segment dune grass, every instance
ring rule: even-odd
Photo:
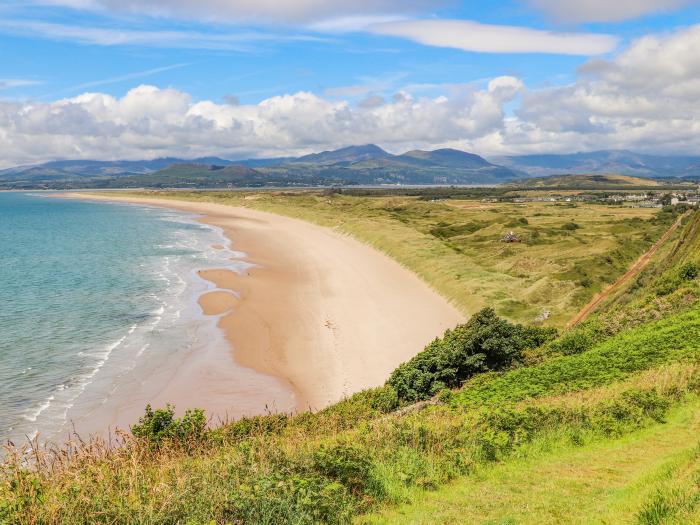
[[[405,196],[353,196],[308,191],[266,192],[150,192],[143,195],[244,206],[299,218],[335,229],[376,247],[416,273],[469,316],[487,305],[494,308],[498,314],[514,321],[530,323],[548,311],[547,325],[561,327],[597,292],[624,272],[633,261],[654,243],[673,222],[674,214],[652,209],[608,206],[600,204],[536,202],[522,203],[492,203],[475,200],[453,200],[427,201]],[[524,242],[511,244],[500,242],[508,231],[514,231]]]

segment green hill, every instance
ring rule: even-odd
[[[537,189],[552,189],[561,188],[584,189],[626,189],[645,188],[654,189],[664,185],[662,182],[652,179],[638,177],[626,175],[608,174],[587,174],[573,175],[558,175],[520,180],[509,184],[520,188]]]
[[[10,453],[0,472],[0,523],[268,523],[586,523],[699,523],[700,501],[698,441],[700,398],[700,212],[688,217],[672,243],[658,253],[634,283],[607,301],[594,316],[574,329],[560,333],[538,326],[515,325],[484,309],[395,371],[383,387],[365,391],[315,414],[273,415],[244,419],[209,431],[197,411],[177,421],[169,410],[148,411],[117,449],[93,443],[63,450]]]

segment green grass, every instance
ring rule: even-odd
[[[517,322],[531,323],[545,311],[550,312],[545,324],[561,327],[598,291],[624,272],[637,257],[652,245],[673,222],[673,214],[661,213],[657,210],[607,206],[598,204],[522,203],[495,203],[454,199],[431,202],[408,196],[367,196],[327,195],[311,191],[281,192],[157,192],[158,197],[211,202],[249,207],[294,217],[337,229],[379,249],[413,271],[467,314],[471,315],[485,306],[493,307],[499,314]],[[503,235],[512,230],[525,241],[516,245],[500,242]]]
[[[696,449],[700,403],[700,309],[697,305],[697,283],[677,280],[680,265],[699,258],[700,216],[696,216],[682,231],[683,242],[662,253],[653,263],[640,286],[617,297],[588,324],[531,353],[514,370],[477,376],[457,391],[443,391],[426,405],[396,408],[396,392],[387,386],[362,392],[321,412],[248,418],[205,431],[197,413],[164,429],[170,414],[158,410],[139,427],[138,436],[124,435],[116,449],[94,442],[53,449],[10,449],[0,468],[0,525],[116,523],[163,524],[345,524],[355,519],[383,523],[641,523],[698,523],[700,466]],[[568,309],[582,289],[550,271],[552,263],[574,275],[582,271],[580,250],[590,247],[594,258],[617,251],[621,261],[647,242],[634,233],[663,230],[671,216],[619,216],[618,211],[592,207],[504,207],[471,202],[431,203],[404,198],[329,198],[312,192],[288,195],[246,194],[187,194],[188,198],[250,205],[323,223],[383,248],[439,289],[444,284],[456,302],[474,299],[462,286],[484,282],[483,301],[492,301],[513,317],[523,317],[533,303],[514,285],[535,278],[569,283]],[[497,240],[501,228],[528,228],[549,228],[543,241],[503,247]],[[527,275],[513,275],[503,261],[523,263],[529,256],[535,262]],[[573,221],[581,228],[569,231],[560,227]],[[585,275],[595,282],[595,271]]]
[[[197,436],[193,441],[153,444],[143,439],[128,438],[122,447],[111,451],[94,445],[72,456],[39,453],[41,467],[37,473],[23,469],[20,456],[3,466],[0,485],[0,523],[208,523],[344,523],[365,511],[406,502],[420,490],[432,490],[474,473],[491,464],[510,461],[540,447],[558,447],[570,442],[584,448],[654,425],[668,417],[672,407],[695,401],[700,393],[700,367],[688,359],[700,357],[700,338],[694,337],[698,317],[695,311],[670,317],[663,328],[642,325],[581,354],[557,361],[559,374],[552,374],[548,363],[509,372],[483,383],[491,385],[477,396],[483,403],[465,402],[480,387],[470,384],[443,403],[407,413],[382,414],[381,390],[367,391],[317,414],[303,414],[292,418],[273,416],[244,420]],[[684,328],[689,335],[687,345],[668,344],[663,352],[640,351],[629,368],[624,364],[631,346],[647,347],[654,333],[673,334]],[[516,396],[509,393],[517,383],[502,380],[527,372],[532,374]],[[596,379],[582,383],[587,376]]]
[[[476,378],[456,396],[453,402],[458,405],[477,406],[485,404],[496,405],[547,395],[590,388],[619,381],[639,371],[671,362],[688,359],[697,359],[700,346],[700,309],[695,309],[657,322],[645,324],[615,336],[579,355],[556,357],[536,366],[520,368],[500,375],[483,375]]]
[[[417,491],[411,495],[411,503],[356,520],[368,524],[499,524],[526,525],[565,524],[624,524],[697,523],[697,521],[669,521],[675,513],[685,520],[696,513],[699,489],[696,484],[689,489],[684,480],[690,479],[696,482],[699,466],[697,449],[700,432],[700,404],[696,401],[672,411],[664,424],[657,424],[618,439],[599,441],[582,448],[566,442],[534,443],[520,458],[480,468],[472,474],[436,491]],[[659,520],[638,517],[659,515]],[[693,469],[687,468],[691,459]]]

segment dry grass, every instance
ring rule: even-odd
[[[426,201],[404,196],[361,197],[339,195],[324,195],[318,192],[299,191],[295,192],[187,192],[155,193],[158,197],[211,202],[250,207],[299,218],[322,225],[352,236],[384,252],[417,274],[469,316],[485,306],[494,307],[499,314],[517,322],[532,322],[548,311],[547,325],[562,327],[597,292],[624,272],[631,263],[655,242],[673,221],[671,216],[658,216],[658,210],[577,203],[488,203],[468,200]],[[521,244],[507,244],[501,242],[502,235],[512,230],[524,240]],[[579,228],[565,229],[573,223]]]

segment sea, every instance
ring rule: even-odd
[[[159,388],[194,356],[230,356],[228,345],[216,325],[217,319],[203,316],[196,299],[214,286],[196,275],[199,269],[225,268],[240,272],[249,267],[243,254],[235,251],[221,229],[200,223],[195,215],[155,207],[62,198],[56,194],[0,192],[0,441],[18,444],[29,439],[51,439],[70,434],[86,417],[120,405],[116,398],[138,391],[157,393]],[[251,381],[252,371],[240,370],[238,381],[245,383],[243,391],[280,389],[272,380]]]

